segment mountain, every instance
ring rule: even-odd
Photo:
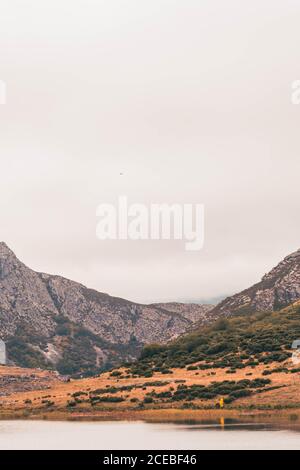
[[[9,359],[19,366],[32,367],[53,368],[64,374],[94,373],[99,370],[118,364],[122,361],[135,359],[146,343],[164,343],[181,335],[210,310],[212,306],[173,304],[143,305],[95,291],[75,282],[62,277],[35,272],[24,265],[3,241],[0,245],[0,337],[6,341]]]
[[[138,361],[131,366],[131,371],[134,375],[153,376],[156,372],[167,373],[168,369],[190,367],[194,370],[219,369],[228,368],[233,370],[276,362],[281,363],[290,360],[292,343],[300,337],[300,249],[284,258],[281,262],[262,278],[260,282],[245,290],[224,300],[200,318],[192,331],[164,345],[149,345],[144,348]]]
[[[143,400],[143,406],[158,408],[176,408],[197,410],[215,408],[221,398],[224,400],[224,405],[241,409],[259,409],[273,413],[275,409],[281,410],[295,408],[299,408],[299,388],[297,376],[300,372],[299,363],[299,356],[295,350],[295,340],[300,339],[300,300],[286,307],[276,311],[245,313],[227,318],[220,318],[212,324],[201,326],[193,332],[185,335],[165,345],[149,345],[145,347],[139,359],[127,367],[111,373],[111,377],[128,379],[128,382],[122,380],[122,386],[127,385],[126,391],[130,389],[130,383],[134,384],[134,379],[138,377],[152,381],[146,390],[147,382],[143,383],[144,396],[139,392],[138,398]],[[157,384],[166,388],[153,389]],[[128,397],[123,395],[125,401]]]
[[[63,392],[59,382],[64,378],[48,372],[41,377],[39,371],[31,371],[29,376],[10,367],[4,367],[0,377],[4,395],[16,391],[19,395],[2,398],[1,406],[21,410],[25,403],[27,412],[44,413],[48,410],[68,411],[82,409],[86,413],[100,412],[104,409],[140,411],[146,408],[191,409],[194,415],[197,410],[215,408],[221,397],[226,407],[269,411],[299,408],[299,392],[296,377],[299,372],[299,358],[293,346],[300,336],[299,251],[290,255],[264,276],[261,282],[246,290],[227,299],[210,311],[208,307],[171,302],[144,306],[91,291],[80,285],[59,277],[36,273],[25,267],[3,243],[0,252],[0,315],[2,323],[6,314],[6,331],[9,354],[17,363],[32,362],[47,358],[52,360],[51,364],[61,372],[67,370],[75,375],[82,372],[96,372],[95,360],[100,352],[117,366],[123,358],[135,357],[144,343],[138,342],[130,336],[121,344],[120,333],[109,327],[109,341],[105,339],[103,323],[99,327],[98,316],[117,319],[118,326],[127,331],[123,323],[132,313],[131,308],[141,317],[159,318],[164,315],[171,321],[189,321],[192,331],[175,338],[171,341],[145,345],[139,358],[118,369],[90,378],[65,384]],[[39,389],[44,387],[47,391],[46,402]],[[150,334],[151,338],[159,336],[156,330]],[[44,320],[39,332],[38,322]]]
[[[266,311],[277,311],[300,299],[300,250],[288,256],[253,286],[220,302],[217,306],[177,303],[173,302],[145,305],[118,298],[87,288],[80,284],[62,277],[35,272],[24,265],[4,243],[0,243],[0,337],[6,341],[9,360],[19,366],[30,367],[53,368],[64,374],[78,375],[83,374],[93,374],[99,371],[137,358],[145,345],[155,343],[162,345],[192,330],[200,329],[220,318]]]
[[[213,309],[214,305],[206,304],[200,304],[190,303],[190,304],[174,302],[167,303],[160,303],[152,304],[153,307],[165,310],[169,312],[173,312],[175,314],[179,314],[183,316],[194,324],[195,324],[201,319],[202,322],[205,322],[208,318],[209,312]]]
[[[189,419],[203,422],[204,416],[219,418],[226,414],[226,418],[243,419],[248,423],[251,416],[256,423],[259,416],[265,425],[267,419],[274,424],[274,416],[283,418],[295,427],[299,413],[299,356],[296,362],[292,345],[295,339],[300,337],[300,301],[279,311],[251,313],[220,320],[211,325],[207,325],[166,345],[146,346],[139,360],[113,371],[105,372],[96,376],[69,381],[62,386],[64,379],[53,372],[11,367],[0,367],[0,416],[15,418],[33,417],[34,419],[55,416],[61,419],[70,419],[78,417],[104,419],[109,415],[111,419],[149,419],[149,409],[154,409],[152,416],[162,421],[179,420],[185,422]],[[219,407],[221,398],[225,408],[220,415],[215,407]]]
[[[202,370],[211,369],[222,369],[226,367],[233,369],[242,369],[248,366],[255,366],[259,364],[269,364],[273,362],[283,362],[290,359],[292,354],[292,345],[294,341],[300,338],[300,300],[278,311],[245,313],[227,318],[222,317],[213,323],[198,327],[192,332],[184,335],[165,345],[147,345],[142,352],[139,361],[132,364],[132,370],[134,374],[146,371],[147,373],[172,368],[179,368],[196,363]]]
[[[293,303],[300,299],[300,249],[285,258],[275,267],[268,273],[264,275],[261,281],[249,288],[239,293],[225,299],[209,312],[208,316],[209,322],[221,316],[229,316],[233,314],[249,313],[259,311],[274,311],[279,310]]]

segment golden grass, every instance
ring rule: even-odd
[[[188,419],[192,417],[211,416],[215,417],[226,416],[238,416],[250,409],[277,408],[300,408],[300,374],[273,373],[270,377],[272,381],[272,386],[284,386],[284,388],[268,391],[245,398],[237,399],[228,409],[220,410],[213,409],[217,400],[194,400],[195,405],[204,410],[180,410],[182,403],[175,402],[171,403],[158,403],[146,405],[144,409],[138,409],[138,405],[130,400],[134,398],[142,402],[146,394],[154,390],[161,392],[178,386],[178,381],[185,381],[185,385],[199,384],[208,385],[215,381],[250,379],[263,377],[262,373],[265,369],[265,365],[260,365],[253,368],[249,367],[238,371],[234,374],[227,374],[225,369],[189,371],[185,369],[173,369],[173,374],[166,374],[156,373],[152,378],[125,378],[111,377],[109,373],[105,373],[98,377],[74,380],[67,383],[59,381],[54,375],[46,371],[8,367],[0,367],[0,375],[13,375],[17,376],[34,374],[41,377],[51,376],[50,389],[12,393],[11,395],[0,398],[0,417],[46,417],[67,419],[71,418],[100,419],[157,419],[161,420]],[[72,400],[72,394],[80,391],[88,393],[99,388],[127,386],[130,385],[145,385],[144,388],[135,388],[130,391],[117,392],[114,396],[121,396],[125,398],[125,402],[115,403],[107,403],[93,407],[88,403],[77,404],[75,409],[67,409],[68,401]],[[155,381],[169,382],[168,384],[160,387],[154,387],[146,384]],[[47,400],[53,403],[52,407],[47,407]],[[275,363],[270,365],[270,369],[279,365]]]

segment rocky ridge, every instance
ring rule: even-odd
[[[260,282],[241,292],[225,299],[208,313],[209,322],[221,316],[229,316],[233,314],[244,313],[259,311],[274,311],[279,310],[299,300],[300,298],[300,249],[286,257],[275,267],[268,273],[264,275]]]
[[[71,373],[105,367],[119,363],[124,360],[135,359],[145,343],[164,343],[184,333],[209,310],[212,306],[194,306],[185,308],[185,303],[170,307],[166,304],[143,305],[89,289],[79,283],[57,276],[35,272],[23,264],[8,247],[5,243],[0,243],[0,337],[7,342],[9,358],[19,365],[37,367],[51,366],[58,369],[63,373]]]

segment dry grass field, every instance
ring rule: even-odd
[[[238,398],[229,404],[225,404],[223,409],[216,409],[221,396],[210,399],[196,399],[191,402],[169,400],[164,398],[157,398],[157,394],[176,390],[178,386],[204,385],[209,386],[214,382],[250,380],[263,378],[264,365],[237,370],[235,374],[228,374],[226,369],[192,370],[174,369],[168,374],[157,373],[151,378],[127,376],[125,369],[119,369],[121,376],[113,376],[108,372],[96,377],[64,382],[54,373],[40,370],[5,367],[0,367],[0,381],[15,378],[6,393],[2,391],[0,399],[0,417],[63,419],[137,419],[168,421],[174,420],[230,418],[252,417],[277,415],[286,416],[294,415],[295,419],[300,418],[300,373],[275,372],[268,375],[271,382],[269,386],[256,392],[247,397]],[[269,370],[275,369],[278,364],[269,364]],[[146,400],[154,392],[155,399]]]

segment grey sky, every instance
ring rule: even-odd
[[[0,202],[1,230],[0,239],[8,243],[20,258],[34,269],[60,274],[102,291],[140,301],[203,299],[233,293],[256,281],[285,255],[299,248],[299,201],[300,107],[290,104],[291,82],[300,78],[299,44],[300,40],[300,2],[295,0],[271,0],[244,2],[237,0],[122,0],[43,0],[2,0],[0,10],[0,79],[7,83],[8,103],[0,108],[0,147],[1,169]],[[101,242],[96,239],[96,208],[100,202],[115,202],[119,194],[126,194],[131,202],[204,202],[206,210],[205,246],[201,252],[185,252],[181,242]]]

